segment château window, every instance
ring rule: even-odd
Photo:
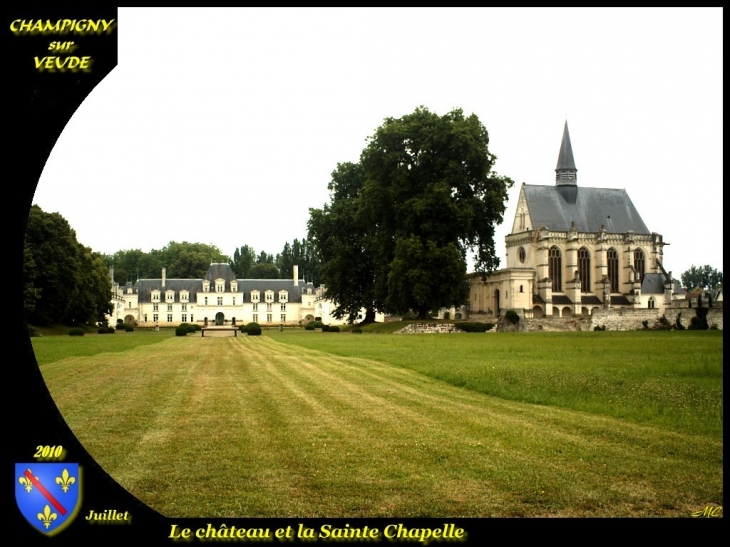
[[[173,315],[171,314],[167,314],[167,322],[169,323],[173,321]]]
[[[526,259],[526,252],[524,248],[525,247],[520,247],[518,251],[519,262],[524,263]]]
[[[651,309],[655,308],[655,301],[654,297],[650,297],[648,303],[648,307]]]
[[[204,305],[208,305],[208,297],[206,297],[208,296],[204,297]]]
[[[590,254],[587,248],[581,247],[578,252],[578,263],[579,277],[581,284],[581,292],[591,292],[591,288],[590,281],[591,283],[590,270]]]
[[[556,246],[552,246],[549,250],[549,276],[552,281],[552,291],[558,292],[562,292],[562,262],[560,249]]]
[[[267,303],[267,312],[273,311],[272,310],[272,305],[271,303]]]
[[[237,292],[237,282],[235,281],[231,281],[231,292]]]
[[[286,311],[286,305],[287,304],[283,303],[281,305],[281,311],[284,312]]]
[[[260,298],[260,294],[259,291],[252,291],[251,294],[251,302],[259,302]]]
[[[153,311],[155,312],[159,311],[159,304],[155,303],[154,305],[153,303]]]
[[[223,280],[216,280],[216,286],[215,291],[219,293],[221,292],[225,292],[225,281]]]
[[[610,291],[614,293],[619,291],[619,258],[618,251],[614,248],[610,248],[607,253],[608,269],[608,274],[610,281]]]
[[[259,314],[255,313],[253,315],[253,322],[258,322],[258,315]]]
[[[634,266],[636,274],[636,279],[634,280],[641,282],[645,274],[645,259],[644,254],[642,250],[637,248],[634,252]]]
[[[182,304],[181,307],[181,311],[186,312],[187,310],[187,304]]]
[[[281,322],[284,323],[286,322],[286,314],[282,313],[281,316]]]
[[[258,303],[253,303],[253,312],[257,312],[258,310]]]
[[[274,296],[273,291],[267,291],[265,294],[265,298],[266,302],[273,302],[274,298]]]
[[[267,313],[267,317],[266,321],[269,323],[273,322],[272,321],[272,315],[271,313]]]
[[[168,304],[167,307],[167,311],[170,312],[172,311],[172,304]]]
[[[158,322],[158,314],[153,314],[153,322]]]
[[[146,324],[147,320],[147,316],[148,318],[147,314],[144,314],[144,321]]]
[[[210,284],[210,282],[206,280],[206,281],[203,282],[203,292],[209,292]]]
[[[189,300],[189,295],[188,291],[181,291],[180,294],[180,301],[183,302],[188,302]]]
[[[232,305],[235,306],[236,304],[236,298],[234,295],[232,298]]]
[[[288,293],[285,291],[281,291],[279,294],[279,301],[282,302],[287,302],[288,298]]]
[[[174,291],[167,291],[165,297],[165,301],[168,302],[174,302]]]
[[[151,296],[151,300],[154,302],[159,302],[160,300],[160,292],[158,291],[152,291]]]
[[[222,304],[223,306],[223,298],[224,297],[221,296],[217,297],[217,305],[221,306]]]
[[[187,322],[187,314],[183,313],[181,316],[182,322]]]

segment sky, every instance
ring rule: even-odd
[[[490,134],[489,150],[498,157],[493,170],[514,180],[504,221],[496,230],[497,252],[504,266],[504,237],[512,226],[520,184],[553,185],[564,123],[568,122],[580,187],[625,188],[648,228],[665,236],[664,265],[677,277],[694,264],[722,269],[723,35],[722,8],[397,8],[229,8],[118,8],[119,63],[80,106],[57,141],[39,181],[34,200],[45,212],[60,212],[76,231],[78,241],[98,252],[160,249],[172,241],[209,242],[230,256],[243,244],[276,255],[287,241],[305,238],[310,208],[321,208],[329,199],[327,185],[338,162],[357,162],[369,136],[389,117],[400,118],[422,105],[441,116],[456,108],[477,116]]]

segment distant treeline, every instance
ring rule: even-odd
[[[107,267],[114,267],[114,280],[122,285],[128,282],[134,283],[137,279],[160,278],[162,268],[166,268],[166,277],[172,279],[203,278],[211,263],[228,263],[238,279],[268,279],[291,278],[294,264],[299,266],[299,278],[319,284],[318,266],[311,243],[305,239],[301,241],[295,238],[293,243],[286,242],[282,251],[275,255],[261,251],[258,255],[252,247],[245,245],[235,249],[232,258],[221,251],[218,247],[203,243],[171,242],[161,249],[154,249],[149,252],[144,252],[138,249],[122,250],[110,255],[101,255]]]

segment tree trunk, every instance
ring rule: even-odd
[[[359,326],[364,326],[375,322],[375,310],[373,309],[369,309],[367,310],[366,311],[365,318],[357,325]]]

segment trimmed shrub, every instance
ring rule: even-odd
[[[354,327],[351,332],[353,333],[362,334],[362,328],[358,327]]]
[[[106,327],[99,327],[97,331],[98,334],[107,334],[108,332],[108,328]]]
[[[238,330],[242,333],[246,333],[246,325],[242,325],[244,324],[240,325]]]
[[[494,323],[470,322],[459,322],[454,324],[456,328],[465,332],[485,332],[490,330],[494,327]]]
[[[195,331],[201,331],[202,329],[202,327],[198,324],[197,323],[192,325],[193,326]]]
[[[123,324],[123,320],[121,319],[117,319],[116,323],[117,325],[121,325]]]
[[[74,327],[69,330],[68,335],[71,336],[84,336],[84,334],[85,334],[83,329],[79,327]]]
[[[186,329],[189,325],[188,323],[184,322],[179,324],[180,327],[185,327]]]
[[[179,326],[178,326],[175,331],[176,336],[186,336],[188,333],[187,327]]]
[[[340,332],[340,327],[335,325],[336,326],[329,326],[328,332]]]
[[[324,325],[323,323],[322,327],[322,331],[325,332],[331,331],[330,330],[331,327],[328,325]]]
[[[262,330],[261,326],[256,323],[249,323],[249,325],[247,325],[247,335],[250,336],[260,336],[262,332]]]
[[[132,332],[134,331],[134,327],[133,326],[128,324],[127,326],[126,324],[124,328],[125,332]]]
[[[308,324],[304,327],[306,329],[304,330],[314,331],[315,329],[315,328],[312,323]]]
[[[516,311],[509,309],[511,310],[507,310],[505,314],[505,318],[510,321],[513,325],[516,325],[519,321],[519,316]]]
[[[186,328],[187,328],[189,334],[190,333],[195,333],[196,331],[195,326],[190,324],[188,324]]]
[[[320,328],[318,329],[322,329],[324,325],[323,324],[320,320],[316,320],[314,321],[310,321],[308,325],[310,325],[315,329]]]

